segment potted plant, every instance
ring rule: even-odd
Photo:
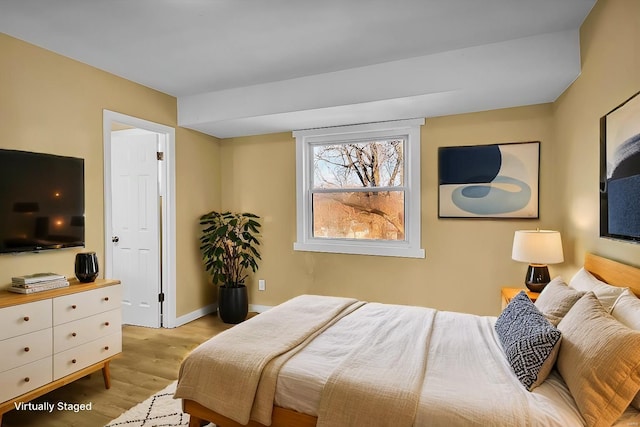
[[[250,213],[219,212],[213,211],[201,216],[200,220],[203,230],[200,238],[202,255],[206,270],[211,274],[214,284],[219,285],[218,292],[219,315],[223,322],[235,324],[245,320],[248,312],[248,301],[247,290],[244,282],[248,275],[248,270],[256,272],[258,268],[257,260],[261,259],[258,247],[260,243],[257,238],[259,234],[260,225],[258,216]]]

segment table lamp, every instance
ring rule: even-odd
[[[529,263],[525,279],[525,284],[530,291],[537,292],[541,292],[550,280],[550,277],[547,265],[564,262],[561,238],[559,231],[543,230],[519,230],[515,232],[512,251],[512,259],[517,261]]]

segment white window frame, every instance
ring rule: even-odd
[[[296,131],[292,133],[296,140],[296,193],[297,215],[297,240],[294,244],[294,250],[303,251],[371,255],[418,258],[425,258],[425,251],[421,247],[421,238],[420,139],[420,126],[424,125],[424,119],[412,119]],[[406,140],[404,151],[405,161],[404,165],[405,193],[405,240],[401,241],[357,239],[345,239],[313,238],[312,196],[311,189],[313,183],[313,149],[315,145],[336,143],[363,139],[380,140],[388,139],[402,137]]]

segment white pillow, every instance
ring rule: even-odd
[[[612,315],[618,320],[629,327],[636,330],[640,330],[640,299],[629,289],[627,287],[617,300],[611,312]]]
[[[582,267],[570,281],[569,286],[577,290],[587,292],[593,292],[607,312],[610,313],[617,300],[624,291],[629,288],[613,286],[599,280]]]

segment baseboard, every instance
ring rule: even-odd
[[[259,305],[253,304],[249,304],[249,311],[252,312],[256,312],[261,313],[268,310],[272,308],[274,306]]]
[[[218,307],[217,303],[213,303],[204,307],[182,316],[176,318],[174,327],[178,327],[211,313],[216,312]]]
[[[217,303],[214,303],[194,311],[185,315],[176,318],[174,327],[178,327],[211,313],[217,311],[218,305]],[[274,306],[261,305],[249,304],[249,311],[261,313],[268,310]]]

